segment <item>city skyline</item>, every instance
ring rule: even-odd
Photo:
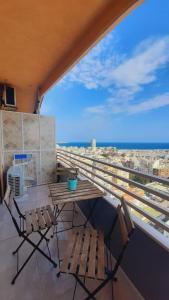
[[[61,81],[46,94],[42,105],[41,114],[54,115],[56,118],[56,131],[57,142],[81,141],[90,141],[94,136],[98,141],[105,142],[169,142],[169,132],[167,129],[169,125],[169,91],[168,87],[169,79],[169,34],[167,10],[169,4],[166,0],[163,8],[158,1],[151,0],[144,3],[129,15],[73,68]]]

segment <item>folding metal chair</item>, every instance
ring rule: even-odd
[[[123,198],[122,197],[121,204],[117,208],[117,213],[114,220],[110,231],[105,238],[103,232],[88,228],[84,228],[73,233],[66,247],[67,251],[62,261],[61,267],[59,273],[56,275],[59,277],[61,273],[67,273],[71,274],[75,277],[76,281],[75,287],[73,295],[74,300],[76,290],[77,282],[79,283],[81,287],[85,290],[88,296],[84,299],[96,299],[96,294],[110,281],[116,281],[116,274],[118,270],[120,264],[122,260],[127,246],[129,242],[134,229],[134,225],[130,217],[129,211]],[[119,255],[113,268],[112,266],[112,258],[110,250],[110,243],[113,238],[112,234],[117,222],[119,226],[118,226],[121,239],[121,245],[119,251]],[[100,280],[102,281],[94,291],[90,292],[85,284],[86,278],[90,278]],[[83,280],[82,282],[81,277]],[[113,297],[113,290],[112,295]]]
[[[11,192],[10,187],[8,187],[4,198],[4,202],[9,212],[15,227],[19,236],[24,239],[22,241],[19,245],[16,250],[12,253],[13,255],[17,254],[17,271],[11,283],[14,284],[16,279],[24,268],[36,250],[40,252],[47,260],[52,263],[55,268],[58,265],[52,260],[50,252],[48,245],[49,239],[46,238],[46,236],[51,227],[55,224],[55,218],[51,209],[50,205],[45,206],[24,212],[26,214],[22,214],[17,203],[13,197],[14,204],[19,216],[20,220],[20,226],[19,226],[11,208],[11,200],[12,196]],[[33,248],[32,252],[29,255],[23,264],[19,268],[19,250],[25,242],[26,240]],[[35,243],[30,239],[30,235],[34,232],[37,232],[40,236],[39,242]],[[46,242],[49,253],[49,257],[42,249],[38,248],[43,240],[47,241]]]

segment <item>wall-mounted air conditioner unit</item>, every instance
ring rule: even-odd
[[[14,197],[19,197],[23,195],[24,193],[24,182],[23,171],[23,167],[20,165],[15,165],[10,167],[7,172],[7,185],[9,185],[14,194]]]
[[[4,102],[5,106],[9,106],[14,107],[16,106],[16,95],[15,88],[9,85],[5,84],[1,83],[3,84],[0,84],[1,92],[2,95],[1,96]]]

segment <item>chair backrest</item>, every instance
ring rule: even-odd
[[[5,195],[3,200],[6,206],[9,213],[10,214],[15,227],[19,235],[21,235],[21,231],[15,218],[12,212],[11,207],[11,199],[13,196],[13,194],[10,186],[8,185],[6,189]]]
[[[15,197],[13,197],[13,202],[17,212],[19,216],[20,217],[24,219],[25,219],[25,218],[20,209],[15,199]]]
[[[11,187],[8,185],[5,192],[4,199],[2,199],[6,202],[4,203],[7,204],[9,206],[10,205],[10,201],[11,197],[10,198],[11,194]]]
[[[117,211],[120,234],[123,246],[124,245],[129,241],[130,236],[134,229],[134,224],[131,218],[129,210],[125,202],[124,198],[122,198],[121,201],[121,205],[118,205]],[[123,208],[123,212],[122,210]]]
[[[129,235],[130,235],[130,234],[134,229],[135,228],[134,223],[132,219],[130,214],[129,209],[123,196],[121,199],[122,209],[123,207],[124,216],[125,220]]]

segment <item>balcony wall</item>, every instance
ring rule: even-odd
[[[36,183],[39,184],[46,183],[54,180],[55,176],[56,153],[55,152],[55,121],[53,117],[49,117],[32,114],[14,112],[0,111],[0,171],[1,189],[3,195],[3,176],[6,183],[6,172],[8,168],[12,165],[13,155],[15,153],[28,153],[32,154],[32,158],[33,162],[31,171]]]

